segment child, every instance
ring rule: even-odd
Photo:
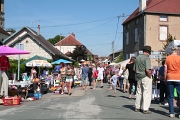
[[[118,77],[113,70],[113,76],[111,78],[111,87],[105,92],[107,92],[112,89],[114,90],[114,97],[116,97],[116,89],[118,78]]]

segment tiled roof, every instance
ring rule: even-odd
[[[55,44],[57,46],[71,46],[84,45],[78,41],[75,37],[75,34],[73,33],[71,34],[60,41]]]
[[[10,36],[10,34],[5,31],[5,30],[0,27],[0,33],[4,34],[5,35]]]
[[[142,12],[147,13],[154,13],[169,14],[176,14],[180,15],[180,9],[179,4],[180,6],[180,0],[148,0],[146,3],[146,9]],[[140,14],[138,14],[139,12],[139,8],[138,8],[122,23],[124,24],[131,20],[137,16]]]

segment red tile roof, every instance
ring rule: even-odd
[[[4,34],[5,35],[10,36],[10,34],[0,27],[0,33]]]
[[[57,46],[71,46],[84,45],[78,41],[75,37],[74,33],[71,34],[60,41],[55,44]]]
[[[146,3],[146,9],[142,12],[147,13],[155,13],[170,14],[176,14],[180,15],[180,0],[148,0]],[[131,20],[137,16],[140,14],[138,14],[139,12],[139,8],[138,8],[122,23],[124,24]]]

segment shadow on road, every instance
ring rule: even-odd
[[[116,97],[113,95],[107,95],[107,97]]]
[[[168,116],[168,112],[167,114],[166,112],[162,110],[158,110],[154,108],[150,108],[149,110],[153,113],[159,114],[162,115]],[[135,106],[133,105],[125,105],[122,107],[127,108],[133,111],[135,110]]]

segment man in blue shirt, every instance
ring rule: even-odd
[[[82,72],[82,84],[83,90],[87,90],[88,80],[88,70],[89,72],[88,64],[84,64],[86,65],[83,65]]]

